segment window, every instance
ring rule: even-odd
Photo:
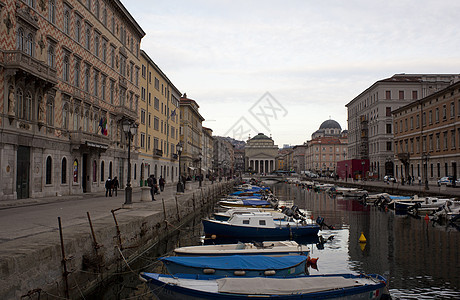
[[[386,124],[386,132],[387,134],[391,134],[392,133],[391,130],[391,124]]]
[[[144,101],[145,101],[145,99],[146,89],[143,87],[141,87],[141,100]]]
[[[90,87],[90,66],[88,65],[86,65],[85,73],[84,78],[84,90],[89,93]]]
[[[33,56],[34,54],[34,39],[32,34],[28,34],[26,44],[26,52],[28,55]]]
[[[154,97],[154,108],[159,111],[159,99],[156,97]]]
[[[386,115],[387,117],[391,117],[391,107],[386,107]]]
[[[98,0],[95,0],[95,14],[97,19],[101,18],[100,17],[100,5]]]
[[[429,137],[429,150],[432,151],[433,151],[433,134],[430,134]]]
[[[86,5],[87,9],[91,11],[91,0],[86,0]]]
[[[69,109],[67,104],[65,104],[63,110],[62,116],[63,120],[62,121],[62,125],[63,129],[68,129],[69,117]]]
[[[17,49],[23,51],[24,49],[24,32],[22,28],[20,28],[18,29],[17,38]]]
[[[154,117],[154,130],[157,130],[158,132],[159,128],[159,119],[158,117]]]
[[[420,119],[418,114],[417,113],[416,120],[416,128],[419,128],[420,126]]]
[[[89,130],[89,115],[88,111],[86,111],[83,117],[83,131],[88,132]]]
[[[386,92],[385,90],[385,99],[387,100],[391,100],[391,91],[387,90]]]
[[[91,30],[89,25],[87,23],[85,30],[85,43],[86,49],[90,51],[91,34]]]
[[[399,91],[399,100],[404,100],[404,91]]]
[[[54,24],[55,24],[56,18],[56,7],[55,2],[54,0],[50,0],[49,3],[49,21]]]
[[[77,131],[80,130],[80,117],[78,108],[76,108],[73,115],[73,130]]]
[[[415,89],[415,91],[412,91],[412,100],[417,100],[418,98],[418,93]]]
[[[139,69],[140,68],[136,67],[135,76],[135,85],[138,86],[139,84]]]
[[[100,39],[98,34],[95,35],[94,44],[95,56],[98,57],[99,57],[99,53]]]
[[[451,130],[451,148],[454,149],[455,149],[456,145],[456,134],[455,130]]]
[[[70,74],[70,54],[65,52],[64,51],[63,67],[63,79],[65,82],[69,82]]]
[[[95,160],[93,162],[93,182],[97,182],[97,164]]]
[[[140,146],[141,148],[145,148],[145,134],[143,133],[141,133]]]
[[[67,167],[67,161],[65,157],[62,159],[61,166],[61,184],[65,184],[67,180],[66,181]]]
[[[243,224],[245,224],[249,225],[250,224],[248,219],[242,220],[243,222]]]
[[[159,79],[155,77],[155,80],[154,85],[155,89],[159,90]]]
[[[112,80],[110,80],[110,103],[113,104],[114,102],[114,96],[115,90],[114,92],[115,86],[115,82]]]
[[[80,64],[80,59],[75,59],[74,76],[74,83],[76,87],[80,87],[80,68],[81,62]]]
[[[144,109],[141,109],[141,124],[145,124],[145,120],[146,112]]]
[[[408,122],[407,117],[405,120],[404,118],[405,127],[405,131],[408,131]]]
[[[94,71],[94,96],[98,97],[99,91],[99,73],[98,71]]]
[[[50,96],[51,97],[48,97],[47,103],[46,108],[47,106],[46,114],[47,118],[46,120],[48,125],[53,126],[54,124],[54,98]]]
[[[426,126],[426,112],[423,112],[422,117],[422,125],[425,126]]]
[[[443,120],[446,120],[447,116],[447,110],[446,105],[443,105],[443,112],[442,117],[443,115]]]
[[[259,220],[259,225],[261,225],[265,226],[266,224],[266,220]]]
[[[455,103],[453,102],[451,102],[450,109],[450,116],[452,119],[455,115]]]
[[[413,130],[414,129],[414,125],[413,118],[411,115],[410,120],[410,129]]]
[[[447,135],[448,137],[447,131],[445,132],[443,132],[443,149],[446,150],[448,149],[448,140]]]
[[[54,47],[53,45],[49,45],[48,48],[48,65],[53,68],[55,67],[55,52]]]
[[[435,111],[435,121],[438,122],[439,122],[439,108],[436,108]]]
[[[76,17],[77,21],[76,19],[75,30],[75,39],[79,44],[81,41],[81,20],[79,16]]]
[[[101,83],[101,96],[102,100],[106,100],[106,84],[107,76],[105,75],[101,75],[102,78]]]
[[[428,114],[428,122],[431,126],[433,120],[432,115],[432,110],[430,110]]]
[[[107,27],[107,10],[105,6],[103,9],[102,18],[103,20],[102,21],[105,27],[106,25]]]
[[[111,56],[110,60],[111,58],[110,64],[112,68],[115,68],[115,49],[112,45],[111,48]]]
[[[103,40],[102,45],[102,58],[103,62],[106,62],[107,56],[107,42],[104,38]]]
[[[387,151],[391,151],[392,149],[392,142],[386,142],[386,149]]]
[[[144,65],[142,65],[141,70],[141,75],[144,79],[146,76],[146,66]]]
[[[45,184],[51,184],[52,182],[52,161],[51,156],[48,156],[46,160],[46,171],[45,180]]]
[[[65,34],[69,35],[70,33],[70,10],[66,5],[64,15],[64,20],[63,29]]]
[[[151,113],[149,113],[148,116],[148,126],[150,129],[151,125]]]
[[[438,150],[439,152],[440,148],[440,133],[437,133],[436,136],[436,150]],[[424,150],[425,152],[425,149]]]
[[[115,20],[114,13],[112,13],[111,22],[111,30],[114,35],[115,32]]]

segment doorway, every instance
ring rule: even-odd
[[[16,182],[17,188],[16,186],[17,199],[22,199],[29,198],[29,186],[30,178],[29,180],[30,170],[30,147],[19,146],[17,152],[17,175]]]
[[[87,186],[89,178],[88,173],[87,175],[88,167],[87,169],[88,158],[88,154],[83,154],[82,169],[82,185],[83,193],[86,193],[87,191]]]

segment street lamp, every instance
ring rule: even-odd
[[[132,204],[132,197],[131,176],[131,163],[130,159],[131,141],[137,130],[137,124],[128,120],[125,120],[122,125],[124,133],[128,140],[128,169],[127,182],[125,190],[125,205],[129,205]]]
[[[201,153],[199,155],[199,164],[200,162],[199,166],[200,170],[199,171],[199,186],[201,189],[202,185],[202,169],[201,171],[202,163],[202,157],[203,157]]]
[[[425,168],[424,172],[425,178],[425,190],[429,190],[428,181],[428,159],[430,155],[429,153],[423,153],[422,156],[422,158],[424,162]]]
[[[181,142],[179,142],[176,146],[176,148],[179,160],[179,170],[178,177],[179,175],[177,186],[177,192],[179,193],[183,193],[184,191],[184,185],[182,181],[181,172],[181,160],[180,160],[183,147]]]

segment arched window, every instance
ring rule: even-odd
[[[81,21],[79,20],[76,21],[75,30],[75,38],[77,42],[80,42],[81,40]]]
[[[90,85],[90,67],[88,66],[86,66],[84,81],[84,87],[85,91],[89,93]]]
[[[46,120],[48,125],[53,126],[54,124],[54,98],[50,96],[47,101],[47,110],[46,112],[47,118]]]
[[[49,3],[49,21],[54,24],[55,24],[56,9],[55,2],[54,0],[50,0]]]
[[[95,160],[93,162],[93,182],[97,182],[97,164]]]
[[[95,0],[95,14],[97,18],[98,20],[100,16],[100,5],[98,0]]]
[[[140,179],[143,180],[144,178],[144,163],[142,163],[141,166],[140,175]]]
[[[48,64],[49,66],[54,68],[55,64],[55,51],[53,46],[51,45],[49,45],[48,48]]]
[[[74,183],[78,183],[78,161],[79,160],[75,159],[73,165],[73,181]]]
[[[107,26],[107,11],[105,7],[104,7],[102,15],[103,22],[104,26]]]
[[[76,108],[73,115],[73,130],[78,131],[80,127],[80,121],[79,110],[80,109]]]
[[[63,79],[65,82],[69,82],[70,74],[70,60],[69,55],[67,52],[64,56],[63,63]]]
[[[46,160],[46,175],[45,184],[51,184],[52,182],[52,161],[51,156],[48,156]]]
[[[107,44],[105,40],[104,40],[102,44],[102,58],[103,62],[106,62],[107,50]]]
[[[30,55],[31,56],[33,56],[34,50],[33,52],[34,42],[33,36],[32,34],[28,34],[27,38],[27,42],[26,53]]]
[[[68,36],[70,33],[70,13],[68,9],[66,9],[64,13],[64,31]]]
[[[85,39],[86,47],[89,51],[90,49],[90,42],[91,34],[90,29],[91,28],[87,27],[85,33]]]
[[[93,132],[97,134],[99,130],[100,126],[99,125],[99,116],[96,114],[94,114],[93,123]]]
[[[24,49],[24,32],[22,28],[20,28],[18,29],[17,38],[17,49],[23,51]]]
[[[98,58],[99,56],[99,36],[96,35],[95,38],[95,54]]]
[[[69,111],[68,104],[65,104],[63,110],[62,119],[63,117],[62,124],[63,129],[68,129],[69,124]]]
[[[105,173],[104,170],[104,161],[101,161],[100,174],[101,174],[100,181],[103,182],[104,182]]]
[[[23,110],[24,102],[23,91],[20,89],[18,89],[16,95],[16,109],[17,117],[19,118],[23,118],[24,111]]]
[[[65,184],[67,180],[66,181],[67,167],[67,159],[64,157],[63,157],[61,165],[61,184]]]
[[[26,94],[26,96],[24,104],[24,119],[32,121],[32,112],[33,108],[32,95],[30,91],[29,90]]]
[[[90,112],[86,111],[84,116],[83,125],[83,131],[87,132],[89,127],[89,113]]]

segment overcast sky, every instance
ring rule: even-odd
[[[207,120],[202,124],[214,130],[214,135],[224,135],[243,140],[260,132],[270,135],[280,147],[284,144],[297,145],[311,139],[311,134],[318,129],[321,123],[330,118],[339,122],[343,129],[348,128],[346,104],[376,81],[400,73],[460,73],[460,39],[459,20],[460,0],[389,0],[385,1],[337,0],[325,1],[301,0],[208,0],[190,1],[168,0],[121,0],[146,33],[140,45],[182,93],[198,102],[202,116]]]

